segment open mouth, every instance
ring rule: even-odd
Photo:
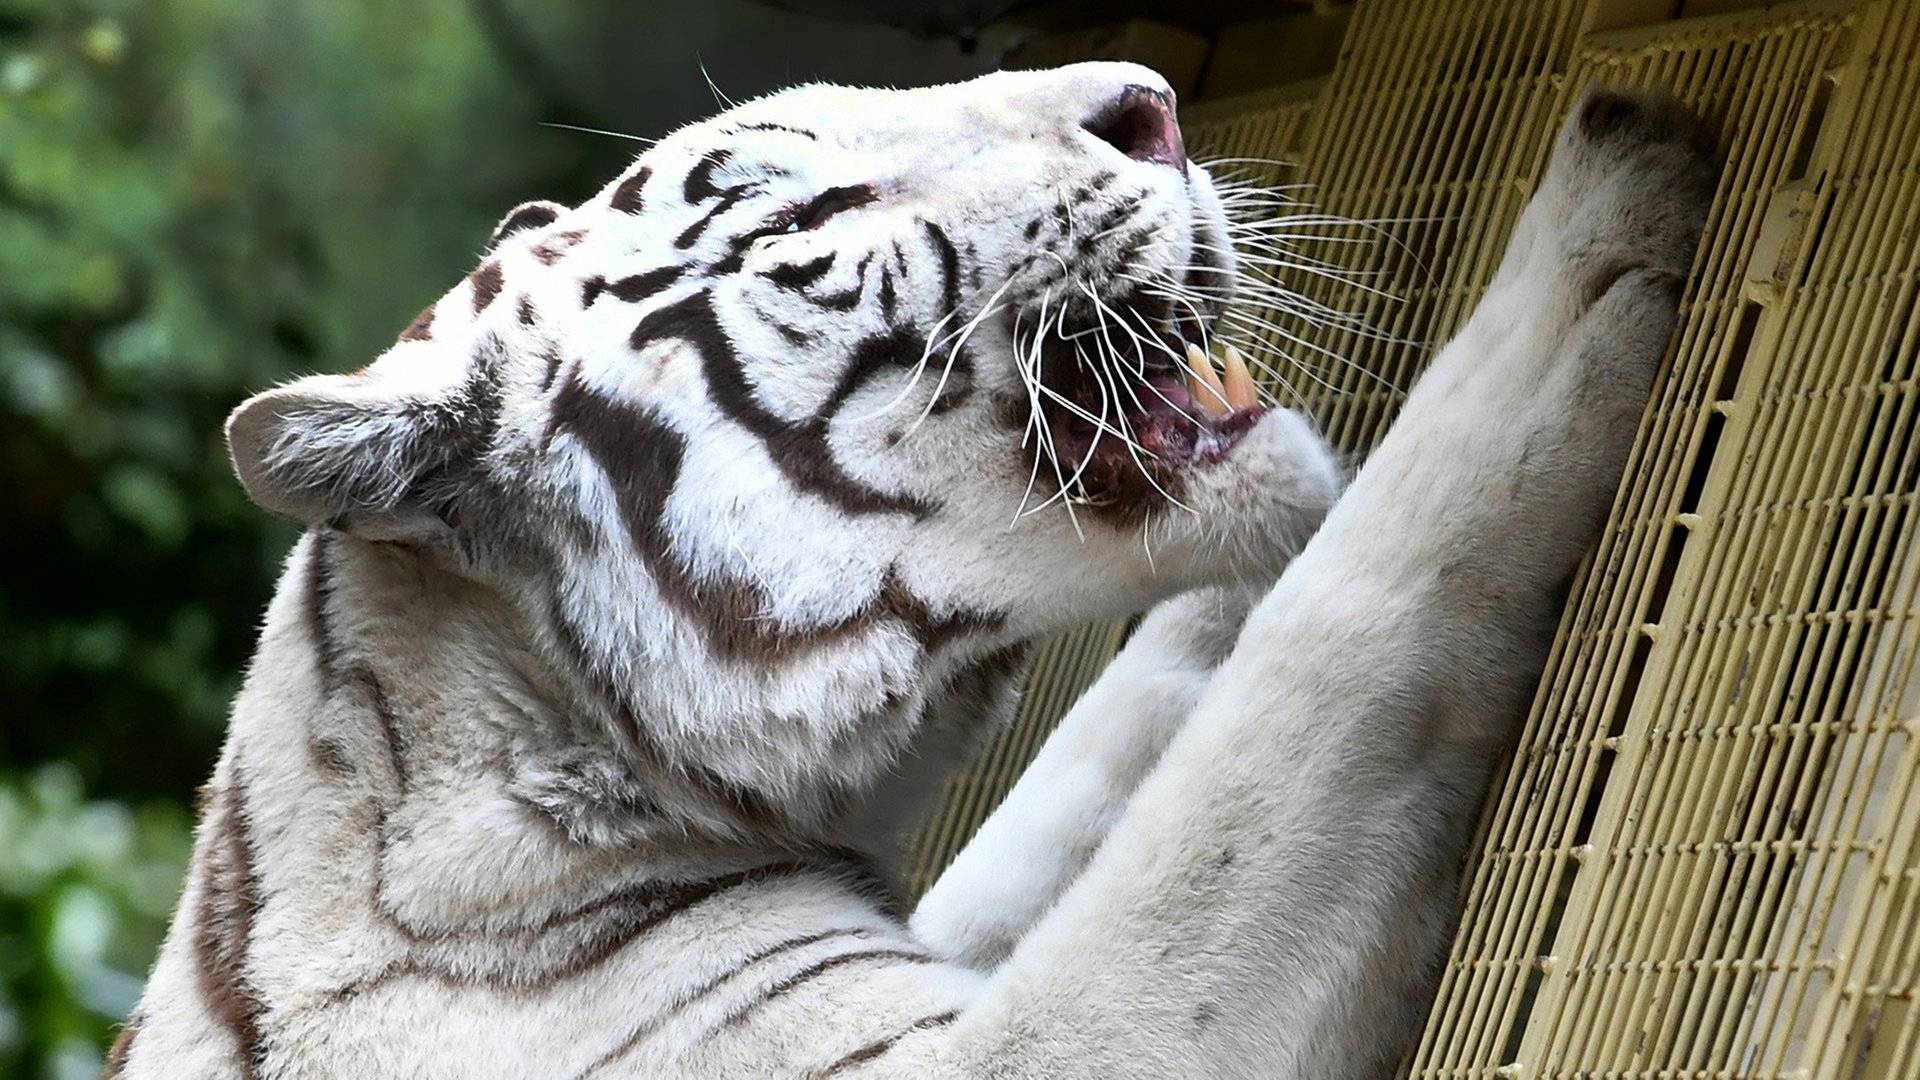
[[[1069,319],[1039,344],[1037,383],[1040,474],[1055,476],[1067,501],[1120,520],[1138,520],[1157,507],[1179,501],[1189,470],[1214,463],[1229,453],[1266,413],[1245,360],[1232,346],[1222,346],[1218,361],[1204,350],[1205,328],[1196,318],[1154,320],[1148,333],[1099,324],[1077,327]]]

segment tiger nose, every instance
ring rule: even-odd
[[[1130,85],[1081,125],[1086,131],[1134,160],[1169,165],[1184,173],[1187,161],[1183,138],[1175,116],[1175,103],[1171,93],[1140,85]]]

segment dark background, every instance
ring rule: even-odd
[[[208,773],[254,632],[293,531],[248,505],[232,478],[219,433],[224,414],[248,393],[298,373],[363,366],[421,309],[468,270],[496,218],[524,198],[584,199],[640,148],[627,139],[548,125],[564,124],[647,138],[774,87],[812,79],[894,86],[950,81],[994,66],[990,49],[867,23],[839,22],[734,0],[678,2],[491,0],[0,0],[0,679],[0,1075],[25,1078],[98,1075],[101,1049],[135,998],[185,865],[192,792]],[[899,22],[966,23],[967,4],[895,4]],[[875,5],[845,4],[843,14],[872,16]]]

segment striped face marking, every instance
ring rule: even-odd
[[[960,671],[1066,623],[1141,607],[1176,590],[1240,574],[1325,498],[1323,450],[1299,425],[1272,424],[1241,367],[1216,376],[1205,351],[1237,278],[1223,207],[1206,172],[1186,160],[1170,93],[1151,71],[1096,63],[904,92],[809,86],[750,103],[664,139],[580,207],[527,203],[501,221],[477,270],[417,318],[388,353],[360,374],[309,379],[253,399],[230,429],[241,476],[263,505],[306,523],[453,552],[459,570],[505,589],[552,645],[552,661],[584,677],[633,721],[634,747],[744,805],[781,802],[783,788],[819,787],[813,763],[832,758],[848,791],[871,781],[910,741],[928,699]],[[784,751],[749,749],[716,715],[783,733]]]

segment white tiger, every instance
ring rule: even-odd
[[[1396,1058],[1429,991],[1475,806],[1526,705],[1565,583],[1602,515],[1671,324],[1711,178],[1695,124],[1670,105],[1603,92],[1581,102],[1480,312],[1416,388],[1396,427],[1333,510],[1340,470],[1306,420],[1284,411],[1181,381],[1177,359],[1210,335],[1238,274],[1210,177],[1186,158],[1165,82],[1138,66],[1092,64],[902,92],[808,86],[748,104],[667,138],[585,206],[522,206],[499,229],[482,264],[364,371],[307,378],[249,399],[228,425],[238,475],[260,505],[310,527],[290,557],[206,798],[193,864],[172,929],[108,1073],[139,1077],[1380,1076]],[[1055,736],[1013,796],[910,916],[891,891],[902,840],[950,770],[1006,715],[1025,648],[1041,634],[1163,602]]]

